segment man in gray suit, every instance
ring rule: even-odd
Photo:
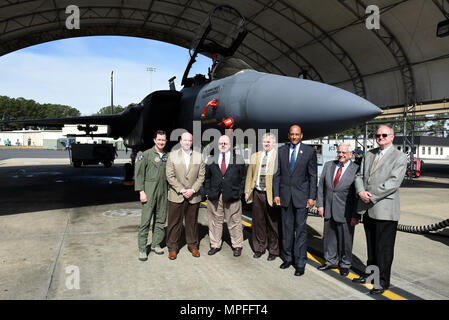
[[[352,250],[354,227],[358,222],[360,217],[356,212],[356,203],[354,181],[359,166],[351,161],[353,154],[348,144],[342,144],[338,146],[337,156],[337,160],[326,162],[323,168],[318,187],[317,201],[316,204],[319,214],[324,220],[324,257],[326,262],[318,267],[320,271],[336,268],[340,261],[340,274],[344,276],[348,275],[352,260]]]
[[[397,227],[400,216],[400,206],[399,189],[405,174],[407,163],[406,155],[393,147],[394,131],[390,126],[381,125],[376,132],[376,142],[380,147],[367,152],[362,163],[362,167],[355,180],[356,193],[359,197],[357,208],[358,213],[363,215],[363,220],[367,243],[368,266],[373,265],[379,266],[381,288],[375,288],[370,291],[371,294],[381,294],[389,287],[391,270],[394,254],[394,246]],[[367,274],[353,280],[354,282],[365,283]]]

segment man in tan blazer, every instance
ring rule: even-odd
[[[166,243],[169,251],[169,259],[173,260],[177,258],[178,245],[183,223],[183,219],[185,215],[185,231],[188,248],[194,257],[200,257],[199,249],[198,230],[198,213],[201,197],[199,191],[203,183],[205,176],[205,164],[202,158],[202,154],[191,149],[192,145],[192,135],[188,132],[181,134],[181,148],[170,153],[166,167],[166,175],[169,186],[168,198],[169,202],[169,211],[168,215]]]
[[[273,199],[273,177],[275,170],[277,152],[275,147],[276,143],[276,138],[272,133],[267,133],[262,138],[263,150],[253,154],[251,158],[247,173],[245,187],[245,199],[247,203],[253,203],[252,208],[252,240],[254,253],[253,258],[260,258],[267,248],[269,253],[267,260],[272,261],[280,254],[279,243],[279,235],[280,207],[274,206]]]

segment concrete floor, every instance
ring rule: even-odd
[[[373,300],[368,288],[353,284],[333,271],[320,272],[316,268],[317,263],[310,259],[303,277],[293,277],[294,269],[280,270],[281,259],[268,262],[266,253],[261,259],[253,259],[250,244],[250,228],[245,228],[244,248],[241,257],[233,258],[228,234],[225,227],[223,249],[214,256],[207,256],[209,244],[206,209],[199,209],[201,258],[192,258],[183,240],[177,260],[171,261],[164,255],[150,254],[147,262],[137,260],[137,230],[140,222],[138,198],[132,187],[122,186],[120,179],[123,170],[118,164],[107,170],[101,167],[72,168],[60,160],[33,159],[33,163],[26,159],[4,159],[0,164],[0,283],[0,299],[127,299],[250,300]],[[409,298],[449,300],[449,271],[447,267],[449,260],[447,228],[438,235],[421,235],[398,232],[392,276],[392,290]],[[412,185],[401,188],[401,224],[420,225],[434,223],[446,219],[449,206],[448,180],[444,175],[420,180]],[[309,252],[322,258],[322,218],[309,215],[308,222]],[[363,225],[356,227],[354,246],[354,271],[363,269],[366,262],[366,249]],[[79,290],[75,280],[79,271]]]

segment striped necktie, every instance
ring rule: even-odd
[[[374,161],[371,167],[371,172],[375,169],[382,155],[382,153],[380,152],[378,152]]]
[[[267,190],[266,189],[266,185],[267,159],[267,154],[265,151],[264,154],[261,165],[260,171],[259,184],[259,188],[263,191]]]

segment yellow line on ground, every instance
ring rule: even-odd
[[[243,220],[241,222],[244,226],[248,227],[252,227],[253,226],[249,223]]]
[[[386,297],[391,300],[409,300],[397,294],[392,292],[389,290],[385,290],[385,291],[382,295]],[[324,259],[307,252],[307,257],[312,260],[318,263],[322,264],[326,263]],[[351,272],[349,272],[349,274],[345,277],[352,281],[354,278],[358,278],[359,276],[358,275]],[[253,225],[243,220],[240,222],[247,227],[251,227]],[[374,286],[371,284],[362,284],[362,285],[371,290]],[[338,274],[339,272],[339,268],[330,269]],[[207,201],[203,201],[205,202],[200,202],[205,206],[207,206]]]
[[[391,300],[409,300],[397,294],[392,292],[389,290],[385,290],[383,294],[381,294]],[[325,260],[321,258],[311,254],[308,251],[307,254],[308,258],[318,263],[323,264],[325,263]],[[346,277],[352,281],[354,278],[358,278],[359,276],[351,272],[349,272],[349,273]],[[374,286],[371,284],[362,284],[362,285],[371,290]],[[331,270],[337,273],[339,273],[339,269],[335,268]]]

